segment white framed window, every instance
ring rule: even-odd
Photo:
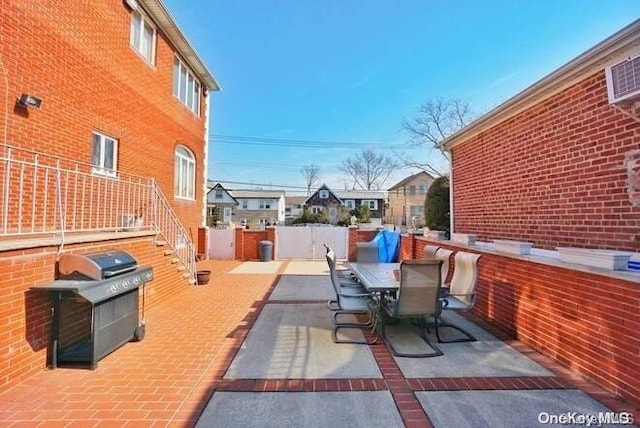
[[[343,204],[347,209],[351,210],[355,209],[355,200],[344,200]]]
[[[322,211],[322,207],[317,206],[313,206],[311,209],[312,214],[320,214]]]
[[[378,209],[378,205],[377,200],[363,200],[361,204],[366,206],[371,210],[376,210]]]
[[[174,193],[176,197],[186,199],[195,199],[195,158],[192,152],[182,146],[177,146],[175,150],[174,188]]]
[[[175,96],[196,115],[200,116],[200,91],[201,85],[195,76],[179,58],[175,57],[174,59],[173,82],[173,95]]]
[[[270,200],[260,200],[259,203],[259,208],[262,209],[271,209],[271,205],[272,201]]]
[[[420,205],[416,206],[410,206],[410,215],[413,216],[422,216],[424,212],[424,207],[423,205]]]
[[[115,177],[116,173],[118,146],[118,141],[115,139],[104,134],[94,131],[92,137],[92,151],[91,164],[93,165],[92,172],[97,174]]]
[[[223,199],[223,191],[220,189],[216,189],[215,191],[214,198],[217,199]]]
[[[240,200],[240,204],[242,209],[248,209],[248,200],[244,199],[242,200]]]
[[[328,199],[329,197],[329,191],[325,189],[323,189],[319,191],[319,198],[322,199]]]
[[[422,195],[426,195],[428,191],[428,184],[425,182],[421,182],[419,186],[419,194]]]
[[[130,45],[146,59],[150,64],[155,64],[156,34],[156,29],[151,20],[138,10],[131,12]]]

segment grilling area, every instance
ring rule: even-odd
[[[125,251],[112,250],[101,252],[82,254],[62,254],[58,259],[56,280],[52,283],[31,287],[38,292],[48,292],[51,297],[53,318],[48,361],[49,367],[56,368],[60,364],[83,364],[92,369],[97,368],[97,362],[124,344],[132,340],[138,341],[144,338],[145,331],[144,318],[140,321],[139,312],[139,288],[143,288],[142,310],[144,315],[144,285],[153,279],[153,268],[146,266],[138,266],[136,259]]]
[[[475,344],[447,344],[444,356],[425,360],[393,357],[384,344],[354,345],[332,344],[326,300],[332,292],[325,262],[281,261],[268,262],[204,261],[198,267],[212,270],[212,280],[207,286],[193,287],[147,310],[147,335],[143,341],[122,346],[100,361],[95,370],[71,370],[64,368],[45,371],[0,394],[0,419],[17,425],[96,426],[285,426],[343,424],[350,426],[492,426],[538,426],[539,411],[551,413],[569,410],[586,413],[638,411],[581,377],[473,318],[455,318],[479,339]],[[510,412],[499,411],[507,405]]]

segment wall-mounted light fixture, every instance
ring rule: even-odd
[[[38,108],[40,108],[42,101],[40,98],[35,97],[35,96],[23,93],[16,101],[18,105],[25,108],[30,106]]]

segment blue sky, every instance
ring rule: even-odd
[[[274,187],[305,186],[300,167],[311,162],[319,166],[322,180],[333,188],[345,188],[345,176],[337,169],[343,159],[371,146],[393,157],[390,147],[421,160],[436,155],[425,149],[407,149],[408,136],[401,128],[402,119],[412,117],[423,101],[437,97],[465,99],[477,114],[488,111],[639,17],[638,0],[475,1],[379,0],[252,0],[165,0],[168,9],[224,89],[212,97],[211,134],[253,138],[250,144],[238,144],[238,138],[216,137],[210,141],[209,179],[221,180],[230,188]],[[416,171],[399,168],[384,187]],[[287,140],[281,145],[275,145],[273,140]]]

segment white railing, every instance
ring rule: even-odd
[[[153,178],[151,182],[152,188],[152,206],[154,221],[157,231],[164,239],[187,269],[191,276],[191,280],[195,283],[196,279],[196,252],[191,238],[182,224],[171,208],[166,198]]]
[[[0,144],[0,239],[52,236],[59,236],[63,243],[66,236],[77,233],[116,232],[143,230],[155,231],[170,246],[195,280],[195,251],[192,241],[173,212],[168,202],[153,179],[97,168],[89,164]]]

